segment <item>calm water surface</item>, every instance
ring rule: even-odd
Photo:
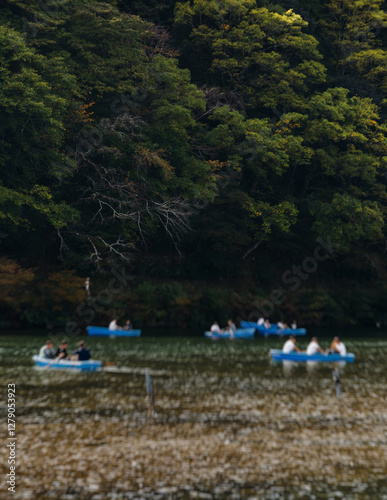
[[[197,337],[144,337],[137,339],[87,339],[94,358],[114,363],[98,373],[87,374],[34,369],[31,358],[46,340],[45,333],[24,335],[14,333],[0,336],[0,379],[4,388],[9,383],[17,383],[17,489],[12,498],[39,499],[207,499],[387,499],[387,425],[386,402],[387,374],[386,366],[387,334],[363,331],[342,334],[348,350],[356,355],[355,363],[341,368],[341,402],[337,399],[330,365],[276,365],[269,360],[269,348],[282,346],[284,340],[258,338],[252,341],[212,341]],[[156,417],[148,421],[145,375],[146,367],[151,374],[156,404]],[[320,342],[326,348],[335,332],[330,331],[325,340],[321,331]],[[9,472],[5,457],[2,463],[2,474]],[[308,340],[299,338],[297,343],[304,348]]]

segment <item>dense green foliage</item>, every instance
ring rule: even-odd
[[[82,299],[82,277],[92,274],[96,293],[107,285],[112,266],[128,266],[135,277],[133,291],[120,294],[115,306],[106,304],[100,318],[133,309],[135,319],[145,323],[173,323],[201,327],[210,319],[252,314],[278,288],[287,299],[274,302],[273,318],[296,316],[302,321],[317,324],[337,321],[353,323],[383,319],[387,268],[384,263],[386,235],[387,111],[387,13],[384,1],[229,0],[149,1],[46,0],[42,2],[7,0],[0,14],[0,306],[4,316],[33,323],[65,321]],[[289,289],[289,272],[308,260],[310,269],[296,272],[299,285]],[[315,261],[321,240],[331,249],[323,260]],[[29,301],[24,287],[35,297]]]

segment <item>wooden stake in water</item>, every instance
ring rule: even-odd
[[[155,413],[154,406],[154,396],[152,387],[150,374],[148,369],[146,369],[146,384],[148,400],[148,418],[153,418]]]
[[[336,392],[338,400],[340,401],[341,397],[340,384],[340,376],[338,368],[334,368],[336,369],[333,369],[333,378],[335,385]]]

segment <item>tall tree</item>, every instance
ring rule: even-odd
[[[366,244],[381,244],[386,231],[385,222],[387,197],[384,173],[387,159],[387,129],[381,122],[376,105],[369,99],[349,97],[346,89],[334,88],[310,98],[306,103],[306,113],[285,113],[276,123],[266,119],[247,119],[240,113],[227,107],[218,107],[209,118],[215,124],[207,134],[206,151],[217,168],[219,193],[214,204],[198,214],[197,228],[201,228],[201,241],[207,243],[200,246],[205,261],[215,268],[232,274],[243,270],[242,260],[258,254],[262,258],[267,250],[280,242],[288,248],[295,248],[294,240],[299,242],[297,250],[315,246],[316,237],[329,238],[338,247],[338,254],[346,254],[356,248],[363,249]]]
[[[376,90],[373,94],[380,102],[381,98],[380,93],[387,94],[387,77],[385,61],[387,56],[387,52],[382,44],[382,37],[383,29],[387,27],[387,13],[383,10],[384,0],[358,0],[354,2],[350,0],[327,0],[326,5],[326,14],[320,22],[324,34],[330,42],[332,48],[330,56],[334,61],[342,84],[350,86],[352,91],[358,92],[365,96],[371,93],[371,89],[362,83],[361,77],[374,86]]]
[[[195,81],[210,83],[239,92],[250,107],[299,109],[303,107],[305,98],[320,84],[325,81],[325,67],[320,63],[321,57],[318,51],[318,43],[316,39],[302,30],[308,25],[299,15],[290,10],[281,14],[266,7],[257,7],[256,0],[214,0],[210,1],[193,0],[176,4],[175,19],[178,36],[182,37],[182,62],[191,68]]]
[[[71,87],[75,81],[58,61],[51,61],[28,46],[21,35],[12,29],[5,26],[0,26],[0,201],[0,219],[6,230],[15,233],[17,226],[41,235],[48,227],[58,230],[75,219],[77,213],[62,201],[55,200],[51,191],[54,186],[60,182],[60,178],[71,175],[73,164],[61,150],[65,133],[64,118],[70,106],[57,90],[58,87]],[[60,173],[50,167],[54,163],[61,166]]]
[[[315,96],[310,100],[308,114],[288,114],[283,116],[276,125],[279,133],[292,131],[296,136],[301,136],[303,145],[311,152],[310,162],[303,166],[296,164],[291,174],[293,191],[303,205],[313,217],[312,229],[316,235],[330,236],[340,247],[343,252],[348,252],[354,242],[377,241],[383,238],[384,226],[384,215],[387,201],[384,175],[387,158],[387,129],[380,121],[377,106],[370,100],[354,96],[349,98],[347,89],[334,88]]]
[[[90,244],[90,253],[98,264],[104,259],[126,258],[137,243],[160,239],[160,226],[175,242],[188,227],[192,199],[212,199],[214,183],[210,165],[192,154],[192,140],[198,127],[194,114],[204,111],[205,103],[202,93],[190,81],[189,70],[181,70],[165,46],[164,34],[139,18],[119,11],[112,2],[78,1],[65,3],[48,15],[40,11],[30,21],[30,27],[36,29],[36,35],[30,42],[52,61],[60,60],[63,66],[70,69],[77,83],[72,98],[79,104],[67,117],[68,123],[64,147],[69,159],[74,163],[75,189],[62,195],[82,214],[79,221],[62,234],[66,244],[75,248],[80,244],[74,242],[74,237]],[[59,169],[57,162],[52,161],[52,170]],[[87,252],[82,245],[82,254]]]

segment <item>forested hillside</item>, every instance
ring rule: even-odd
[[[387,323],[387,243],[386,229],[387,192],[387,3],[380,0],[281,0],[273,2],[255,0],[125,1],[66,0],[4,0],[0,14],[0,323],[59,324],[72,318],[82,323],[83,282],[90,275],[95,317],[104,322],[113,315],[130,317],[142,324],[171,324],[202,329],[208,321],[242,317],[251,319],[261,313],[305,324],[364,324]],[[113,269],[122,269],[133,277],[116,295],[107,289]]]

